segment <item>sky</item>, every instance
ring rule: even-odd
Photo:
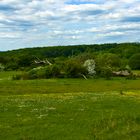
[[[52,46],[72,45],[79,44],[96,44],[107,43],[134,42],[140,42],[140,0],[0,0],[0,51],[3,51],[16,49],[29,47]]]

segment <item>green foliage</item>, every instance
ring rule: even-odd
[[[129,63],[130,67],[135,70],[140,70],[140,53],[136,53],[138,54],[135,54],[130,58]]]
[[[10,71],[19,69],[19,67],[17,63],[13,61],[11,61],[11,62],[6,64],[5,66],[5,70]]]
[[[84,66],[77,62],[73,60],[68,60],[70,61],[66,61],[64,65],[64,70],[66,78],[67,77],[75,78],[82,77],[83,73],[85,76],[88,72],[86,68]]]
[[[46,58],[53,59],[55,60],[57,58],[57,60],[62,61],[62,59],[58,59],[60,58],[64,58],[73,57],[77,56],[77,61],[81,62],[79,63],[84,63],[85,60],[90,59],[95,59],[95,56],[97,56],[101,53],[102,54],[107,53],[111,53],[111,54],[111,56],[107,55],[108,59],[109,59],[113,58],[113,62],[110,61],[109,63],[114,66],[116,67],[116,66],[120,65],[118,61],[115,62],[115,58],[118,60],[121,58],[123,60],[127,60],[133,55],[137,53],[140,53],[140,43],[122,43],[120,44],[106,44],[96,45],[98,44],[92,45],[86,45],[66,46],[51,47],[33,48],[21,49],[17,50],[4,52],[0,52],[0,63],[7,65],[7,70],[10,69],[10,70],[15,69],[17,70],[22,68],[23,69],[27,67],[32,67],[33,64],[34,66],[34,61],[37,57],[38,58],[42,60]],[[112,54],[116,54],[116,56],[113,56]],[[11,63],[15,63],[16,64],[11,64]]]
[[[17,75],[13,77],[14,80],[23,79],[23,80],[32,79],[41,79],[52,78],[56,78],[60,77],[61,74],[60,71],[61,70],[59,66],[57,65],[47,65],[49,66],[40,67],[42,66],[35,68],[34,68],[30,70],[27,72],[22,73],[21,75]]]
[[[105,78],[108,79],[109,79],[113,76],[111,67],[102,67],[101,69],[100,76]]]
[[[96,65],[95,69],[97,78],[99,76],[105,77],[105,74],[109,73],[109,71],[116,71],[125,70],[127,65],[129,65],[133,69],[140,69],[140,63],[139,61],[140,59],[138,54],[140,54],[140,43],[124,43],[118,44],[114,43],[116,44],[87,45],[63,46],[52,47],[32,48],[22,49],[11,51],[4,52],[0,52],[0,64],[4,66],[4,70],[10,71],[13,70],[18,70],[27,71],[24,75],[24,79],[48,78],[71,77],[81,77],[81,75],[89,76],[90,75],[89,71],[85,70],[85,68],[83,68],[83,65],[86,60],[91,59],[95,60]],[[44,63],[44,60],[46,60],[46,57],[53,65],[51,66],[46,66],[47,63]],[[37,68],[41,66],[43,68],[35,70]]]
[[[9,62],[10,58],[7,56],[1,56],[0,54],[0,63],[4,64],[4,65]],[[1,55],[1,51],[0,53]]]
[[[45,71],[46,78],[59,78],[61,74],[61,69],[59,65],[53,64],[55,65],[52,65],[46,66]]]
[[[0,63],[0,71],[4,71],[5,67]]]
[[[97,56],[95,62],[96,60],[96,65],[95,69],[97,73],[97,75],[101,76],[102,77],[106,77],[104,78],[109,79],[113,76],[112,75],[113,70],[118,70],[120,68],[121,64],[121,60],[116,54],[108,53],[103,53],[105,54],[100,54]]]
[[[12,76],[12,80],[19,80],[23,79],[23,74],[21,75],[22,74],[17,74]]]
[[[86,52],[82,53],[74,57],[76,59],[74,60],[81,64],[84,64],[85,61],[89,59],[94,59],[94,53],[91,53]]]
[[[35,68],[31,70],[27,73],[29,79],[37,79],[38,77],[37,72],[40,70],[37,68]]]
[[[105,66],[106,67],[107,66],[113,68],[120,67],[121,63],[121,59],[115,54],[109,53],[103,53],[105,54],[100,54],[98,55],[96,60],[97,64],[103,67]]]

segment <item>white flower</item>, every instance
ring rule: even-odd
[[[93,59],[89,59],[84,62],[84,67],[86,67],[89,74],[90,75],[95,75],[96,74],[95,67],[95,61]]]

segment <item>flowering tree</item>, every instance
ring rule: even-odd
[[[89,59],[85,61],[84,64],[84,68],[85,66],[88,72],[88,74],[92,76],[96,74],[95,67],[95,61],[93,59]]]

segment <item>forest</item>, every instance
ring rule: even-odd
[[[29,48],[14,50],[10,51],[0,52],[0,71],[23,71],[22,75],[17,75],[12,78],[15,79],[30,79],[62,78],[80,78],[82,77],[86,79],[95,77],[104,77],[108,79],[114,76],[124,76],[130,78],[135,78],[140,76],[135,74],[131,70],[140,70],[140,43],[115,43],[113,44],[105,44],[83,45],[63,46],[47,47],[43,47]]]

